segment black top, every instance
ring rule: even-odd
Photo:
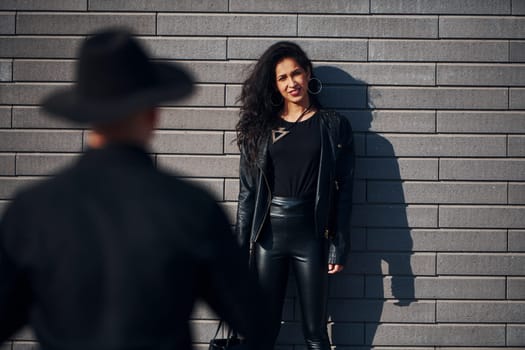
[[[270,163],[272,167],[274,176],[270,179],[273,190],[273,195],[287,197],[305,197],[314,195],[316,190],[321,146],[319,117],[317,113],[310,118],[304,121],[298,123],[288,122],[281,119],[279,127],[283,127],[291,131],[269,147]]]

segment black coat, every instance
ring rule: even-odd
[[[191,342],[188,321],[196,298],[202,298],[221,316],[239,331],[251,338],[255,333],[256,305],[250,301],[256,294],[247,271],[239,260],[240,251],[224,215],[212,198],[204,192],[156,169],[150,157],[140,148],[124,146],[110,146],[105,149],[87,151],[74,166],[55,177],[19,194],[7,210],[0,224],[0,344],[25,323],[30,323],[43,349],[191,349]]]
[[[328,263],[344,265],[350,248],[350,227],[354,166],[354,146],[351,126],[347,119],[335,112],[322,110],[319,113],[320,122],[321,152],[315,203],[315,214],[316,230],[319,236],[325,236],[330,239],[330,247]],[[260,142],[256,167],[250,166],[245,153],[241,149],[240,170],[240,190],[238,200],[236,234],[246,256],[248,250],[253,248],[253,243],[260,239],[270,206],[272,190],[269,185],[268,148],[270,137],[269,132],[267,137]]]

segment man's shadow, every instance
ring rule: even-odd
[[[378,325],[383,322],[400,322],[398,314],[404,314],[402,308],[407,307],[414,299],[414,277],[411,266],[412,242],[406,211],[407,206],[405,202],[398,162],[391,143],[386,139],[374,131],[373,114],[373,102],[368,99],[368,84],[353,77],[348,72],[333,66],[321,66],[314,69],[314,75],[322,81],[324,85],[319,97],[320,101],[324,108],[337,110],[351,121],[354,133],[356,156],[356,168],[354,184],[354,203],[352,217],[351,252],[344,271],[330,278],[330,294],[328,308],[332,343],[336,348],[345,348],[349,345],[358,345],[362,349],[371,349]],[[380,145],[380,153],[373,149],[375,145]]]

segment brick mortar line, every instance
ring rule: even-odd
[[[17,158],[18,152],[15,152],[14,155],[14,166],[13,173],[14,171],[14,176],[17,176]]]
[[[509,234],[510,236],[510,231],[508,228],[506,231],[506,249],[507,253],[508,253],[512,252],[510,250],[510,244],[509,246],[510,239]],[[506,278],[506,282],[508,278],[508,277],[507,275]]]
[[[14,110],[13,106],[10,106],[10,121],[9,128],[12,129],[13,129],[14,122],[13,118]]]
[[[86,142],[86,131],[82,131],[81,140],[81,152],[84,152],[84,146]]]
[[[508,346],[508,323],[505,323],[504,332],[505,333],[504,340],[505,346]],[[512,4],[512,1],[511,2]]]
[[[437,17],[437,38],[435,39],[439,40],[441,38],[440,35],[440,20],[442,15],[438,14]]]
[[[364,62],[368,63],[373,62],[375,62],[370,60],[370,47],[371,39],[369,38],[367,38],[366,45],[366,60]]]
[[[435,87],[439,87],[438,82],[438,68],[439,62],[434,62],[434,85]]]
[[[224,108],[230,107],[227,104],[227,84],[223,84],[223,106],[218,106]]]
[[[19,11],[15,11],[14,22],[14,35],[18,34],[17,33],[17,22]]]
[[[225,201],[226,201],[226,178],[222,178],[222,200]]]
[[[511,41],[509,38],[508,43],[507,51],[508,59],[508,63],[513,63],[513,61],[511,61]],[[510,104],[509,105],[510,107]]]
[[[437,134],[438,132],[438,110],[436,110],[438,109],[434,110],[434,134]]]
[[[438,316],[438,300],[437,298],[432,300],[434,300],[434,323],[437,324]]]
[[[295,37],[299,37],[299,15],[297,12],[296,17],[296,30]]]
[[[440,172],[442,164],[442,157],[437,157],[438,166],[437,167],[437,181],[442,181]]]
[[[226,151],[226,141],[227,143],[226,136],[226,132],[222,131],[222,148],[221,153],[222,155],[226,155],[227,154]]]
[[[228,55],[229,44],[229,40],[230,36],[226,36],[225,39],[225,62],[226,64],[229,60],[230,62]],[[226,104],[225,105],[226,107]]]

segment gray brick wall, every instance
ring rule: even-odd
[[[38,109],[39,100],[50,91],[73,82],[76,51],[85,34],[104,25],[128,25],[157,59],[176,61],[191,70],[199,84],[194,97],[161,107],[161,122],[151,149],[158,166],[175,172],[212,192],[233,222],[238,190],[238,151],[232,142],[238,107],[235,101],[248,68],[267,46],[280,39],[297,41],[310,55],[324,84],[321,100],[329,107],[337,109],[351,121],[355,131],[357,159],[352,240],[353,248],[345,271],[330,280],[329,331],[337,350],[440,350],[523,349],[525,345],[525,61],[525,0],[325,0],[266,0],[173,1],[163,0],[4,0],[0,2],[0,213],[19,190],[71,164],[85,147],[85,130],[76,125],[53,119]],[[303,350],[299,309],[292,281],[285,304],[279,350]],[[197,306],[192,321],[196,349],[204,349],[217,324],[216,316],[204,305]],[[0,350],[37,349],[37,344],[31,331],[25,328]]]

